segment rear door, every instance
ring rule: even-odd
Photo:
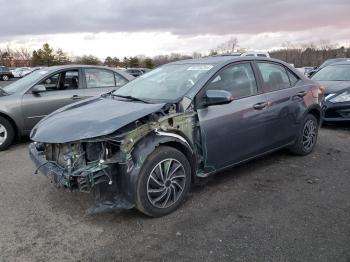
[[[291,71],[282,64],[268,61],[257,61],[257,66],[263,84],[263,88],[266,95],[269,106],[266,108],[265,112],[267,116],[267,130],[271,135],[269,139],[269,149],[272,149],[280,147],[292,142],[295,139],[297,127],[297,119],[300,114],[301,110],[305,110],[305,104],[303,98],[306,94],[302,85],[302,81]]]
[[[22,100],[22,108],[24,119],[25,130],[28,131],[32,129],[43,117],[64,106],[77,101],[83,98],[84,92],[81,77],[82,73],[80,69],[76,68],[77,69],[62,70],[55,72],[37,84],[45,85],[47,91],[36,94],[32,93],[30,89],[25,95],[24,93]]]
[[[110,91],[115,90],[126,84],[129,81],[119,74],[111,70],[98,68],[84,68],[84,79],[86,87],[85,93],[85,97],[99,96],[99,95],[110,92]]]
[[[228,104],[200,107],[197,109],[201,133],[204,156],[205,168],[206,172],[210,172],[247,159],[265,152],[266,140],[266,125],[264,109],[267,105],[266,97],[258,87],[257,80],[251,63],[249,62],[231,64],[220,70],[199,93],[196,98],[199,102],[208,90],[225,90],[230,92],[235,100]]]

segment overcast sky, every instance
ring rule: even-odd
[[[238,38],[239,46],[259,50],[267,50],[281,46],[283,42],[289,41],[298,44],[312,42],[316,43],[323,39],[346,46],[350,46],[350,0],[282,0],[278,1],[254,0],[221,0],[217,1],[209,0],[157,0],[128,0],[124,1],[114,0],[62,0],[58,1],[26,0],[0,0],[1,11],[0,28],[0,48],[9,44],[13,47],[25,46],[31,48],[39,48],[45,41],[74,55],[93,54],[102,58],[108,55],[115,56],[126,56],[143,54],[151,56],[175,52],[191,53],[207,51],[233,36]]]

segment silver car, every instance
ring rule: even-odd
[[[23,135],[28,135],[33,127],[43,118],[54,111],[64,106],[86,98],[103,94],[111,91],[117,89],[133,79],[134,77],[124,72],[105,67],[74,65],[66,65],[47,68],[35,71],[23,78],[5,87],[0,88],[0,151],[9,147],[15,139]]]

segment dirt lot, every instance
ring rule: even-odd
[[[350,261],[350,128],[322,128],[318,145],[314,153],[306,157],[292,156],[285,151],[279,152],[213,177],[204,181],[193,189],[187,202],[176,212],[164,218],[150,219],[134,210],[91,216],[85,215],[85,210],[88,206],[88,195],[68,193],[58,190],[43,175],[33,175],[33,167],[27,155],[27,142],[19,143],[6,152],[0,152],[0,189],[1,193],[0,210],[0,261],[59,261],[70,260],[93,261],[267,261]]]
[[[21,142],[4,152],[0,152],[0,261],[201,261],[350,261],[350,127],[328,127],[321,130],[318,144],[313,154],[306,157],[291,156],[287,151],[281,151],[202,181],[199,185],[194,187],[187,202],[176,212],[163,218],[151,219],[134,210],[91,216],[85,215],[85,210],[89,205],[88,195],[68,193],[57,189],[43,175],[33,175],[34,168],[29,159],[27,151],[28,142]]]

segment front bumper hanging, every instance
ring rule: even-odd
[[[29,146],[29,151],[30,157],[36,167],[36,173],[39,172],[48,177],[53,181],[58,188],[63,188],[72,191],[84,192],[89,193],[93,190],[95,198],[95,206],[88,209],[87,214],[93,214],[105,212],[117,209],[130,209],[134,207],[134,204],[130,203],[123,195],[119,193],[121,191],[116,184],[116,179],[113,179],[108,173],[109,165],[98,164],[86,166],[82,169],[79,169],[72,172],[61,166],[55,162],[46,160],[45,153],[46,152],[38,150],[35,143],[31,143]]]

